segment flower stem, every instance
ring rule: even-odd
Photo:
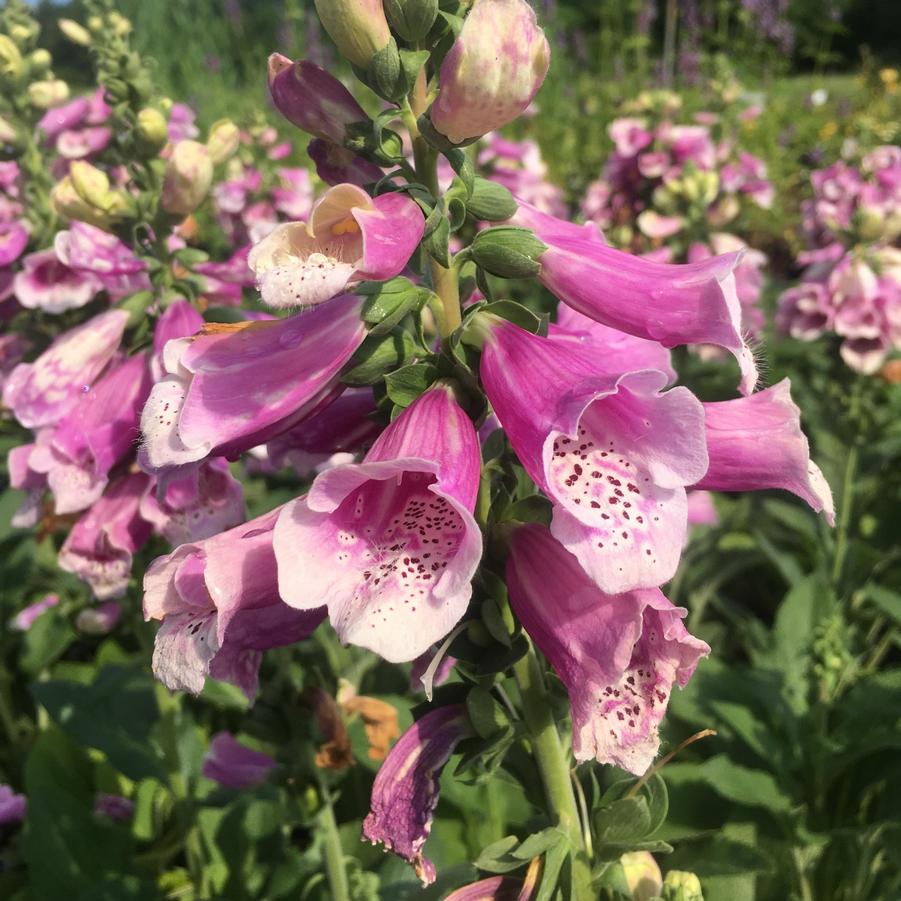
[[[528,654],[514,665],[514,672],[521,694],[524,718],[531,734],[532,751],[538,765],[544,788],[548,812],[569,837],[573,851],[573,897],[580,901],[589,901],[592,897],[590,866],[582,835],[577,803],[570,777],[569,763],[553,718],[549,697],[545,687],[542,669],[534,650],[531,646]]]
[[[438,200],[439,192],[437,173],[437,151],[422,138],[416,126],[416,119],[428,106],[427,86],[424,69],[419,72],[409,103],[410,111],[403,116],[412,138],[415,169],[417,178]],[[432,287],[439,298],[442,306],[441,336],[446,338],[458,328],[461,322],[461,315],[457,269],[453,266],[446,268],[433,258],[429,257]]]
[[[858,447],[856,443],[852,443],[847,458],[840,501],[841,505],[837,531],[835,552],[832,571],[832,581],[835,588],[839,590],[847,548],[848,534],[850,526],[854,489],[858,460]]]
[[[322,831],[324,846],[325,867],[333,901],[350,901],[350,891],[344,861],[344,854],[332,805],[331,799],[324,784],[322,790],[323,805],[319,813],[320,827]]]

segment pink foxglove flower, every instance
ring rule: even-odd
[[[3,401],[13,412],[19,422],[27,428],[36,428],[55,423],[72,407],[78,398],[100,373],[118,348],[129,316],[125,311],[112,310],[99,315],[62,335],[33,363],[23,363],[15,368],[4,385]]]
[[[442,63],[439,75],[439,93],[429,112],[433,126],[455,144],[477,138],[516,119],[526,110],[543,82],[550,63],[550,49],[542,29],[538,26],[535,12],[525,0],[475,0],[458,36]]]
[[[132,800],[119,795],[106,793],[98,793],[95,799],[93,811],[96,816],[103,816],[115,821],[123,822],[130,820],[134,814],[135,804]]]
[[[800,427],[800,411],[791,398],[789,380],[785,379],[775,385],[746,398],[703,404],[709,464],[706,474],[697,483],[697,487],[721,491],[743,491],[779,488],[792,492],[805,501],[817,512],[822,512],[830,525],[834,524],[834,506],[830,488],[818,466],[810,459],[809,444]]]
[[[142,517],[153,525],[155,531],[164,536],[171,545],[200,541],[238,525],[245,520],[245,507],[242,483],[232,476],[227,461],[222,458],[213,458],[206,461],[198,468],[189,471],[180,478],[171,479],[158,492],[152,484],[141,501],[140,510]]]
[[[0,267],[8,266],[20,257],[28,244],[29,236],[29,230],[23,222],[18,220],[0,221]]]
[[[690,490],[688,494],[688,526],[703,525],[717,525],[720,519],[710,492],[703,490]]]
[[[284,604],[278,594],[276,562],[272,547],[272,531],[281,508],[201,542],[182,545],[171,553],[153,561],[144,577],[144,618],[162,621],[155,643],[152,668],[157,678],[170,689],[200,693],[207,675],[236,685],[251,699],[256,695],[258,671],[264,649],[285,646],[308,637],[324,617],[324,610],[297,611]]]
[[[709,646],[689,634],[682,623],[686,610],[674,607],[658,589],[637,590],[615,595],[604,594],[545,527],[531,523],[514,532],[506,572],[511,604],[522,624],[566,686],[569,693],[573,722],[573,752],[578,761],[595,759],[602,763],[612,763],[637,775],[643,774],[656,756],[659,744],[658,727],[664,715],[674,682],[684,688],[700,659],[709,653]]]
[[[29,464],[32,470],[46,472],[48,485],[54,495],[56,514],[67,514],[85,509],[98,500],[106,487],[111,469],[136,447],[139,434],[138,428],[141,409],[151,388],[147,354],[138,354],[111,368],[85,393],[55,427],[49,443],[43,446],[43,452],[32,454]]]
[[[218,732],[211,740],[208,751],[204,755],[202,767],[202,775],[230,788],[243,789],[251,788],[265,782],[269,774],[277,765],[275,760],[267,754],[254,750],[239,742],[229,732]]]
[[[81,634],[96,636],[106,635],[114,629],[122,614],[122,607],[117,601],[107,601],[96,606],[82,609],[78,614],[75,621],[76,628]]]
[[[90,108],[90,102],[87,97],[78,97],[61,105],[48,110],[37,124],[37,128],[41,130],[48,140],[54,140],[64,131],[73,129],[80,125],[87,119]]]
[[[349,295],[287,319],[244,323],[237,326],[211,327],[196,336],[170,341],[164,349],[165,378],[154,386],[140,420],[144,439],[139,458],[146,470],[153,472],[170,472],[213,456],[234,456],[286,431],[313,413],[341,390],[337,380],[341,369],[366,335],[359,317],[360,299]]]
[[[424,885],[430,885],[436,878],[435,866],[422,852],[431,829],[433,813],[438,801],[440,775],[459,741],[473,733],[463,705],[450,705],[427,712],[402,735],[380,767],[373,785],[369,813],[363,823],[363,837],[374,844],[379,843],[411,864]]]
[[[698,481],[707,469],[703,409],[699,401],[683,386],[661,393],[669,378],[662,372],[646,369],[621,374],[603,371],[604,356],[566,339],[538,337],[506,321],[495,318],[489,322],[481,359],[481,376],[491,404],[527,473],[554,503],[552,531],[605,592],[612,594],[661,585],[675,574],[687,526],[686,487]]]
[[[194,306],[184,300],[177,300],[168,306],[155,324],[153,340],[153,357],[151,363],[151,370],[155,382],[165,378],[163,355],[164,348],[168,341],[179,338],[192,336],[200,331],[204,325],[204,319]]]
[[[34,623],[43,613],[59,604],[59,597],[55,594],[49,594],[41,600],[30,605],[18,612],[11,622],[11,628],[17,631],[25,632],[29,630]]]
[[[385,280],[399,275],[422,238],[424,227],[424,216],[418,205],[406,194],[390,193],[373,198],[356,185],[344,184],[329,189],[314,205],[309,223],[297,222],[280,225],[251,250],[248,261],[256,276],[263,300],[274,307],[280,308],[318,304],[335,296],[350,284],[366,279]]]
[[[96,598],[103,600],[120,597],[125,593],[130,575],[133,555],[150,538],[151,526],[139,516],[139,503],[146,489],[148,477],[141,473],[132,473],[120,477],[111,483],[103,495],[77,522],[67,537],[60,551],[58,561],[60,568],[75,575],[90,586]]]
[[[481,555],[481,533],[472,515],[479,483],[480,459],[478,439],[471,421],[457,404],[450,387],[440,384],[419,397],[379,436],[362,463],[340,465],[318,475],[306,496],[287,504],[276,527],[274,544],[279,566],[279,589],[286,603],[303,610],[327,605],[331,622],[343,642],[365,647],[393,662],[412,660],[445,635],[464,614],[472,591],[471,582]]]
[[[13,289],[19,304],[28,309],[38,309],[53,315],[85,306],[103,287],[99,280],[89,273],[81,272],[60,262],[55,251],[51,249],[28,254],[22,261],[22,268],[16,275],[13,282]]]
[[[150,287],[145,264],[120,240],[113,235],[87,223],[73,221],[68,230],[58,232],[54,240],[54,250],[60,262],[86,278],[91,277],[98,281],[114,300]]]
[[[16,794],[8,784],[0,784],[0,826],[20,822],[25,819],[27,811],[27,798],[21,794]]]
[[[308,155],[315,165],[317,174],[326,184],[337,186],[346,183],[362,187],[378,181],[384,174],[382,169],[355,153],[329,141],[316,138],[310,142],[307,148]]]
[[[562,303],[557,310],[556,324],[551,324],[549,334],[555,337],[575,340],[597,352],[606,370],[619,373],[644,369],[653,369],[665,373],[670,382],[675,382],[678,376],[672,366],[670,350],[657,342],[637,337],[602,324],[583,315]]]
[[[754,358],[741,333],[741,309],[733,272],[742,257],[740,253],[726,254],[697,264],[671,265],[652,262],[609,247],[597,235],[586,228],[578,228],[521,203],[511,223],[532,229],[549,248],[538,258],[542,268],[537,278],[562,301],[587,317],[633,335],[658,342],[667,347],[697,343],[719,345],[732,353],[740,364],[742,393],[749,394],[758,380]]]
[[[345,140],[347,127],[353,123],[369,121],[369,117],[345,86],[335,77],[309,60],[292,61],[281,54],[275,53],[270,56],[268,74],[270,92],[274,103],[279,112],[290,122],[313,136],[341,146]]]

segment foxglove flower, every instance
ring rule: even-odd
[[[439,94],[429,111],[433,127],[455,144],[477,138],[514,120],[526,110],[543,82],[550,64],[550,48],[533,9],[525,0],[475,0],[452,47],[443,60],[439,75]]]
[[[791,398],[789,380],[785,379],[775,385],[746,398],[703,404],[709,464],[706,474],[696,483],[696,487],[721,491],[743,491],[779,488],[792,492],[805,501],[817,512],[822,512],[830,525],[834,525],[834,506],[830,488],[818,466],[810,459],[809,444],[800,427],[800,411]]]
[[[55,427],[49,442],[39,446],[40,451],[32,454],[29,463],[31,470],[46,473],[48,486],[54,495],[56,514],[67,514],[85,509],[98,500],[106,487],[111,469],[137,445],[140,412],[151,388],[147,355],[139,354],[110,369],[83,395]]]
[[[77,631],[86,635],[100,636],[108,634],[114,629],[122,614],[122,606],[115,601],[107,601],[96,606],[82,609],[76,617],[75,624]]]
[[[670,351],[660,343],[637,337],[609,327],[584,316],[562,303],[558,308],[556,322],[550,326],[549,334],[555,337],[575,340],[597,352],[604,368],[611,372],[621,373],[646,369],[653,369],[664,373],[670,382],[675,382],[678,376],[672,366]]]
[[[28,243],[29,237],[29,230],[23,222],[18,220],[0,221],[0,267],[8,266],[17,260],[23,253]]]
[[[132,818],[135,808],[135,803],[129,799],[119,795],[106,793],[98,793],[95,799],[93,811],[96,816],[103,816],[115,821],[124,822]]]
[[[279,225],[251,251],[248,261],[256,276],[263,300],[276,308],[318,304],[335,296],[350,284],[366,279],[385,280],[399,275],[422,238],[424,227],[424,216],[418,205],[405,194],[389,193],[372,198],[360,188],[350,184],[342,184],[328,190],[314,206],[309,223],[297,222]]]
[[[463,705],[450,705],[430,711],[414,723],[401,737],[380,767],[373,785],[369,813],[363,823],[363,837],[374,844],[379,843],[411,864],[424,885],[434,882],[436,875],[434,864],[421,853],[431,828],[434,809],[438,801],[440,775],[459,741],[473,734]]]
[[[531,901],[536,891],[541,870],[541,858],[535,857],[531,862],[523,879],[511,875],[490,877],[462,887],[446,896],[445,901]]]
[[[77,522],[67,537],[59,553],[58,561],[60,568],[75,575],[90,586],[96,598],[103,600],[120,597],[125,593],[130,575],[133,555],[150,537],[151,527],[139,514],[140,501],[147,487],[148,477],[141,473],[129,473],[112,482],[103,495]]]
[[[57,338],[45,352],[33,363],[21,364],[15,368],[4,385],[3,401],[13,412],[20,424],[28,428],[37,428],[55,423],[71,408],[82,393],[85,385],[89,386],[105,367],[118,348],[129,314],[120,310],[112,310],[97,316]]]
[[[154,530],[174,546],[187,542],[197,542],[239,525],[246,518],[242,483],[231,475],[227,461],[221,458],[214,458],[203,462],[199,468],[191,470],[180,478],[171,479],[157,491],[154,485],[149,486],[140,506],[141,516],[153,525]]]
[[[481,534],[472,515],[478,488],[480,468],[479,444],[473,425],[455,401],[451,387],[440,384],[419,397],[378,437],[362,463],[340,465],[318,475],[306,496],[287,504],[275,529],[274,547],[279,564],[279,591],[288,604],[301,610],[327,606],[330,620],[342,641],[370,649],[392,662],[411,661],[449,631],[465,612],[471,593],[471,582],[481,555]]]
[[[251,788],[265,782],[269,774],[276,766],[276,761],[268,755],[254,750],[239,742],[229,732],[219,732],[211,739],[208,751],[204,755],[202,767],[202,775],[230,788],[241,789]]]
[[[166,377],[155,385],[141,417],[144,442],[138,457],[146,471],[171,473],[212,456],[234,456],[285,431],[312,414],[339,391],[338,373],[366,335],[359,317],[360,299],[348,295],[318,308],[286,319],[243,323],[236,326],[211,326],[196,336],[168,342],[163,353]]]
[[[658,589],[644,589],[611,595],[600,591],[574,558],[539,524],[528,524],[514,532],[506,573],[511,605],[522,624],[566,686],[569,693],[573,722],[573,751],[578,762],[595,759],[602,763],[611,763],[640,776],[653,762],[659,746],[658,727],[665,713],[674,681],[684,688],[701,657],[709,653],[709,646],[689,634],[682,623],[686,610],[674,607]]]
[[[250,700],[256,695],[258,672],[263,650],[288,645],[308,637],[324,617],[324,610],[298,611],[286,606],[279,597],[275,557],[272,546],[272,530],[280,512],[280,507],[261,517],[200,542],[182,545],[171,553],[153,561],[144,577],[144,614],[146,619],[161,620],[153,657],[153,673],[167,688],[200,693],[207,675],[237,685]]]
[[[60,262],[55,251],[51,249],[28,254],[22,261],[22,268],[16,275],[13,282],[13,289],[19,304],[28,309],[38,309],[51,314],[56,314],[85,306],[104,287],[92,274],[80,272]]]
[[[0,784],[0,826],[20,822],[25,819],[27,811],[27,798],[21,794],[16,794],[8,784]]]
[[[98,281],[114,301],[150,287],[145,264],[120,240],[110,233],[84,222],[73,222],[67,230],[58,232],[54,240],[54,250],[59,262],[84,277]]]
[[[335,77],[309,60],[292,61],[281,54],[276,53],[269,56],[268,71],[269,87],[273,102],[278,110],[288,121],[317,138],[342,146],[345,140],[347,127],[353,123],[369,121],[369,117],[344,85]]]
[[[732,353],[738,361],[741,373],[741,391],[749,395],[757,381],[757,372],[752,353],[741,336],[741,310],[733,272],[741,257],[740,253],[725,254],[697,264],[671,265],[652,262],[609,247],[590,232],[565,223],[521,203],[511,223],[532,229],[549,248],[538,258],[541,265],[539,280],[562,301],[584,315],[603,324],[635,336],[659,342],[666,347],[697,343],[719,345]]]
[[[351,151],[329,141],[316,138],[309,143],[306,152],[315,165],[317,174],[322,181],[331,186],[337,186],[347,183],[361,187],[377,182],[385,174],[380,167]]]
[[[323,26],[342,54],[354,65],[365,70],[374,56],[388,45],[391,39],[391,34],[383,8],[382,0],[313,0]]]
[[[165,346],[169,341],[179,338],[192,336],[201,330],[205,324],[202,316],[190,303],[184,300],[177,300],[168,306],[155,324],[153,339],[153,357],[151,361],[151,371],[155,382],[165,378],[164,358],[163,354]]]
[[[602,590],[611,594],[664,584],[676,571],[686,530],[687,512],[685,487],[699,481],[707,467],[702,405],[682,386],[660,393],[669,379],[663,372],[647,369],[623,373],[604,371],[604,356],[570,340],[538,337],[502,319],[488,317],[480,372],[487,395],[525,470],[554,503],[552,532],[576,557]]]
[[[17,631],[24,632],[28,631],[39,617],[48,610],[59,604],[59,597],[55,594],[49,594],[41,600],[29,605],[17,613],[11,622],[11,628]]]

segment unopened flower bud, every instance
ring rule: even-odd
[[[115,33],[120,36],[124,36],[128,34],[132,31],[132,23],[126,18],[116,11],[112,11],[109,16],[109,21]]]
[[[51,192],[51,200],[53,207],[58,214],[68,219],[86,222],[105,229],[110,223],[110,218],[105,213],[86,202],[76,190],[70,176],[66,176],[54,186]]]
[[[469,249],[473,260],[486,271],[503,278],[526,278],[536,276],[542,269],[538,259],[548,248],[530,229],[509,226],[499,226],[482,230],[475,237]]]
[[[122,608],[116,601],[108,601],[96,607],[82,609],[78,614],[75,621],[76,629],[83,634],[97,636],[108,634],[115,626],[121,616]]]
[[[5,143],[14,143],[17,138],[17,132],[11,123],[2,117],[0,117],[0,142]]]
[[[87,26],[89,31],[97,33],[104,31],[104,22],[101,16],[93,15],[87,19]]]
[[[71,19],[65,18],[58,19],[58,25],[63,35],[71,42],[81,46],[90,46],[91,38],[89,31],[77,22]]]
[[[8,35],[0,34],[0,78],[7,82],[15,82],[21,77],[23,70],[23,62],[21,54],[16,44]]]
[[[269,56],[268,69],[269,88],[274,104],[281,114],[292,123],[315,137],[340,145],[344,144],[346,127],[355,122],[368,121],[369,118],[345,86],[327,71],[307,60],[293,61],[278,53]]]
[[[476,0],[458,37],[442,63],[439,78],[439,94],[430,111],[431,122],[435,129],[456,144],[477,138],[514,120],[527,108],[544,80],[550,61],[549,45],[532,9],[525,0]]]
[[[315,5],[323,26],[345,58],[358,67],[365,69],[374,55],[388,45],[391,35],[381,0],[315,0]]]
[[[437,0],[384,0],[384,9],[391,26],[403,39],[411,43],[422,40],[429,32],[437,17],[439,5]]]
[[[662,874],[653,856],[648,852],[632,852],[623,855],[620,859],[632,901],[649,901],[659,895],[662,887]]]
[[[47,72],[50,68],[52,64],[52,56],[45,48],[38,48],[31,53],[28,58],[28,62],[31,73],[39,75]]]
[[[85,202],[98,209],[105,211],[109,201],[110,189],[109,179],[106,173],[84,160],[75,160],[70,166],[70,176],[74,189]]]
[[[213,164],[209,151],[204,145],[192,140],[184,140],[176,144],[170,158],[167,162],[161,203],[164,210],[175,215],[185,216],[192,212],[202,203],[210,188],[213,176]]]
[[[27,92],[30,103],[40,109],[48,109],[61,104],[69,98],[69,87],[67,83],[59,79],[51,79],[34,82],[28,86]]]
[[[139,112],[137,118],[137,134],[140,140],[150,148],[162,148],[168,140],[168,126],[165,116],[158,110],[148,106]]]
[[[663,884],[662,897],[667,901],[703,901],[703,895],[700,881],[696,875],[689,872],[673,870],[667,873]]]
[[[33,19],[28,22],[20,22],[14,25],[10,29],[10,35],[15,42],[20,45],[24,45],[33,39],[36,39],[40,32],[40,25]]]
[[[225,162],[232,157],[239,147],[240,139],[240,131],[235,123],[228,119],[222,119],[213,124],[210,129],[206,146],[209,151],[213,164],[217,165]]]
[[[863,204],[857,210],[858,230],[861,238],[865,241],[876,241],[882,237],[885,229],[886,219],[884,209]]]

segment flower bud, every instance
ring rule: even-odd
[[[486,271],[503,278],[526,278],[536,276],[542,268],[537,258],[549,248],[528,229],[511,226],[500,226],[485,229],[479,232],[474,239],[469,249],[473,260]]]
[[[525,0],[476,0],[458,37],[442,63],[439,78],[439,94],[430,111],[431,122],[435,129],[455,144],[475,139],[516,119],[530,104],[546,75],[550,59],[549,45],[532,9]]]
[[[0,117],[0,143],[14,143],[17,138],[17,133],[13,125],[9,121],[2,117]]]
[[[696,875],[689,872],[673,870],[667,873],[663,885],[662,896],[665,901],[703,901],[703,895],[700,881]]]
[[[15,82],[21,77],[23,70],[23,62],[21,54],[16,44],[8,35],[0,34],[0,78],[7,82]]]
[[[345,58],[358,67],[365,69],[375,54],[387,46],[392,37],[384,12],[382,0],[315,0],[315,5],[323,26]]]
[[[120,36],[124,36],[128,34],[132,31],[132,22],[116,11],[112,11],[109,16],[109,21],[115,33]]]
[[[40,25],[35,19],[30,19],[25,21],[21,21],[13,25],[9,30],[10,35],[15,42],[20,46],[25,45],[34,40],[36,40],[40,33]]]
[[[222,119],[213,124],[209,132],[206,146],[209,151],[213,164],[217,165],[225,162],[234,155],[238,148],[240,140],[240,132],[237,126],[230,119]]]
[[[40,109],[48,109],[61,104],[69,98],[69,87],[66,82],[58,79],[51,79],[34,82],[28,86],[27,92],[30,103]]]
[[[268,69],[269,88],[274,104],[281,114],[292,123],[315,137],[340,145],[344,144],[346,128],[352,123],[368,121],[369,117],[343,84],[325,70],[307,60],[293,61],[278,53],[269,56]]]
[[[165,116],[158,110],[148,106],[139,112],[137,118],[137,133],[139,140],[150,148],[158,149],[164,146],[168,139],[168,126]]]
[[[81,199],[93,207],[106,211],[110,201],[110,186],[109,179],[106,173],[89,163],[82,160],[72,161],[69,173],[73,187]]]
[[[111,219],[106,214],[84,201],[75,188],[71,176],[66,176],[54,186],[51,192],[51,200],[54,210],[60,215],[68,219],[86,222],[101,228],[108,228]]]
[[[52,56],[45,48],[38,48],[31,53],[28,58],[29,69],[32,74],[44,74],[49,70],[52,64]]]
[[[632,901],[649,901],[659,895],[662,887],[662,874],[653,856],[648,852],[632,852],[623,855],[620,859]]]
[[[391,26],[405,41],[413,43],[422,40],[429,32],[437,17],[438,11],[438,0],[384,0],[384,9]]]
[[[78,613],[75,622],[76,629],[83,634],[97,636],[108,634],[116,625],[122,613],[122,607],[115,601],[108,601],[97,606],[83,609]]]
[[[77,22],[71,19],[65,18],[58,19],[58,25],[63,35],[70,41],[80,46],[90,46],[91,39],[89,31]]]
[[[97,15],[92,15],[87,20],[87,27],[92,32],[98,33],[104,31],[104,22],[102,17]]]
[[[177,143],[167,164],[161,201],[163,209],[174,215],[184,216],[194,211],[204,200],[211,186],[213,174],[213,164],[209,151],[204,145],[192,140],[185,140]]]

